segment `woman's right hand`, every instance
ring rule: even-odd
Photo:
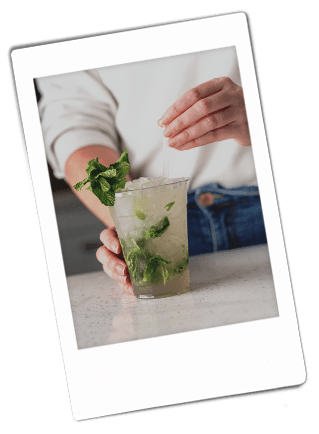
[[[130,295],[135,295],[130,279],[127,266],[125,262],[121,247],[115,227],[110,227],[110,228],[103,230],[100,235],[100,240],[104,245],[98,248],[96,255],[97,259],[102,265],[104,272],[110,277],[117,281],[121,289]]]

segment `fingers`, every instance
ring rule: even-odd
[[[96,257],[101,264],[104,271],[107,275],[118,282],[118,284],[123,291],[130,295],[135,295],[133,287],[131,283],[129,274],[128,273],[128,269],[123,257],[121,247],[115,227],[111,227],[102,231],[100,235],[100,239],[104,245],[99,248],[96,253]]]
[[[106,229],[101,232],[100,237],[101,242],[112,252],[118,255],[121,251],[121,247],[115,227],[111,227],[111,228]]]
[[[131,283],[126,283],[118,282],[119,287],[125,292],[130,295],[135,295],[133,287]]]
[[[210,95],[214,94],[220,91],[225,85],[228,79],[226,76],[221,78],[216,78],[207,82],[201,84],[192,89],[187,92],[180,98],[166,111],[162,117],[158,122],[159,126],[164,126],[169,124],[175,119],[201,99],[205,98]]]
[[[104,271],[111,277],[115,279],[123,282],[127,282],[126,276],[128,272],[126,263],[113,253],[104,246],[102,246],[97,250],[96,255],[97,259],[103,266]]]
[[[201,137],[207,133],[215,129],[220,128],[235,121],[237,117],[237,112],[233,106],[207,115],[194,124],[182,131],[178,134],[172,138],[168,139],[168,144],[170,147],[177,148],[183,145],[196,139]]]
[[[96,255],[98,260],[102,263],[102,267],[104,271],[108,276],[117,281],[118,284],[122,290],[131,295],[135,295],[133,287],[130,281],[130,278],[126,264],[118,258],[115,254],[111,252],[104,246],[101,246],[97,251]]]
[[[168,145],[180,150],[188,149],[210,143],[213,141],[226,140],[222,137],[232,138],[242,145],[245,146],[251,145],[247,121],[243,92],[242,88],[234,83],[227,77],[221,77],[202,84],[187,92],[174,104],[166,111],[159,123],[160,125],[164,125],[164,136],[169,138]],[[232,127],[226,129],[223,127],[236,123],[236,128]],[[232,137],[228,137],[231,130],[235,135]],[[206,142],[210,136],[212,141]],[[220,131],[215,132],[216,128]]]
[[[180,146],[174,148],[180,151],[186,150],[205,145],[219,141],[226,140],[232,138],[234,138],[237,132],[237,124],[233,123],[220,128],[210,131],[202,136],[190,141],[185,144]]]
[[[207,97],[198,101],[191,107],[175,119],[165,128],[163,135],[170,138],[174,137],[182,131],[200,120],[213,113],[215,113],[228,107],[234,107],[231,93],[230,93],[223,89],[223,90],[213,95]]]
[[[207,97],[203,99],[201,99],[171,122],[164,130],[164,137],[173,137],[175,136],[188,127],[209,114],[220,110],[225,108],[230,105],[230,101],[229,94],[222,92],[218,92],[218,93]]]
[[[129,275],[122,275],[117,273],[113,271],[105,265],[103,263],[102,267],[105,273],[110,277],[118,282],[123,284],[130,283],[130,279]]]

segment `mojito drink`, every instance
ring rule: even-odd
[[[131,280],[137,298],[154,298],[165,297],[180,294],[189,291],[189,262],[187,228],[187,178],[168,179],[164,178],[149,180],[144,177],[126,184],[125,189],[120,192],[116,193],[114,206],[109,207],[119,238],[128,268]]]

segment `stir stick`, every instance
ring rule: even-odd
[[[163,177],[169,178],[169,147],[167,141],[168,143],[168,138],[166,138],[163,134]]]

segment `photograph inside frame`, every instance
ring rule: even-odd
[[[38,78],[34,81],[66,276],[78,349],[82,349],[275,317],[279,315],[267,243],[267,239],[253,156],[254,143],[251,143],[236,48],[232,46],[217,49]]]

